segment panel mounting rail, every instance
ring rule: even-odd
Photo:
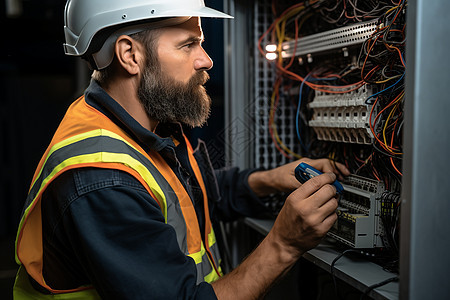
[[[370,37],[377,30],[377,20],[370,20],[372,21],[363,22],[316,34],[297,39],[297,46],[295,56],[311,54],[339,48],[343,48],[354,45],[361,44]],[[295,40],[282,43],[282,57],[287,58],[292,57],[295,46]]]

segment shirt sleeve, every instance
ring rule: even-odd
[[[178,245],[174,228],[164,222],[164,218],[157,203],[134,177],[122,171],[85,168],[72,171],[53,183],[46,194],[42,208],[44,235],[44,274],[50,281],[58,282],[57,276],[66,272],[79,275],[76,281],[88,280],[96,289],[102,298],[109,299],[217,299],[211,286],[206,283],[196,284],[196,267],[194,261],[182,253]],[[57,262],[61,261],[68,262],[63,266]]]
[[[214,171],[217,179],[220,195],[219,199],[215,200],[213,204],[214,208],[214,213],[222,220],[227,221],[234,220],[240,217],[262,217],[268,215],[270,212],[266,205],[267,199],[258,197],[251,189],[248,183],[248,176],[252,173],[260,169],[253,169],[241,170],[236,167],[219,169]]]

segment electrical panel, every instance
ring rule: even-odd
[[[370,112],[372,111],[373,105],[366,104],[365,101],[372,93],[370,87],[363,86],[347,93],[337,95],[315,90],[315,96],[312,102],[308,103],[308,107],[313,113],[313,117],[308,121],[308,125],[314,129],[318,140],[363,144],[371,144],[374,136],[370,129],[369,118]]]
[[[272,168],[302,157],[326,158],[346,165],[352,174],[342,182],[345,189],[337,211],[338,219],[328,235],[344,245],[356,248],[381,249],[396,261],[398,257],[398,231],[402,177],[402,143],[405,61],[406,0],[357,1],[351,0],[321,1],[275,1],[266,0],[254,2],[254,84],[254,106],[256,167]]]
[[[381,217],[381,203],[379,200],[384,190],[384,183],[355,175],[351,175],[346,178],[344,185],[344,191],[337,210],[338,219],[329,232],[328,235],[345,244],[355,248],[364,248],[383,247],[383,242],[382,237],[384,234]]]

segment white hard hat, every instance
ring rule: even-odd
[[[205,6],[204,0],[68,0],[65,7],[64,23],[65,41],[64,46],[65,54],[73,56],[80,56],[86,59],[94,69],[102,69],[108,66],[113,58],[113,45],[119,35],[125,34],[127,35],[148,29],[174,25],[182,23],[193,17],[232,18],[231,16]]]

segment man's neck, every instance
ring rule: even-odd
[[[154,132],[154,131],[158,123],[159,122],[149,117],[140,101],[139,100],[137,94],[137,86],[131,81],[114,81],[110,83],[105,86],[102,86],[108,94],[126,110],[139,124],[148,130]]]

